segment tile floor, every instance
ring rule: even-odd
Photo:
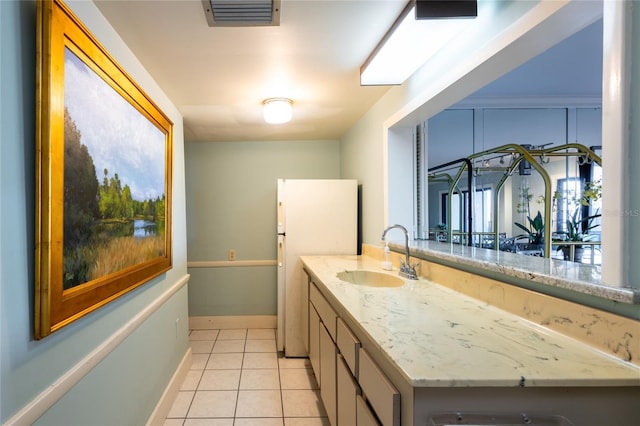
[[[308,359],[278,357],[274,329],[227,329],[222,330],[194,330],[190,332],[189,338],[193,354],[192,366],[170,411],[164,425],[171,426],[330,426],[321,401],[317,383],[311,369]]]

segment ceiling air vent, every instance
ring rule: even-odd
[[[209,26],[243,27],[244,26],[278,26],[280,19],[280,6],[281,0],[202,0],[206,16]]]

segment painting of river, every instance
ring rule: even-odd
[[[63,274],[64,290],[110,275],[156,258],[165,254],[165,201],[166,183],[165,134],[128,102],[69,49],[65,49],[64,124],[64,153]]]

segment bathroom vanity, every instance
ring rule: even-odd
[[[302,261],[308,277],[308,346],[311,363],[319,383],[321,396],[332,425],[446,425],[463,424],[486,425],[633,425],[640,417],[640,367],[578,340],[445,286],[423,278],[399,283],[379,277],[378,272],[396,278],[397,271],[382,272],[379,260],[368,256],[302,256]],[[344,271],[364,271],[376,272],[358,280]]]

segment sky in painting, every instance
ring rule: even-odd
[[[165,164],[165,135],[87,66],[73,53],[65,48],[65,69],[64,104],[81,135],[81,143],[87,146],[94,163],[98,180],[101,185],[104,177],[104,171],[106,168],[110,179],[116,172],[123,186],[129,185],[133,198],[137,200],[154,199],[164,194]]]

